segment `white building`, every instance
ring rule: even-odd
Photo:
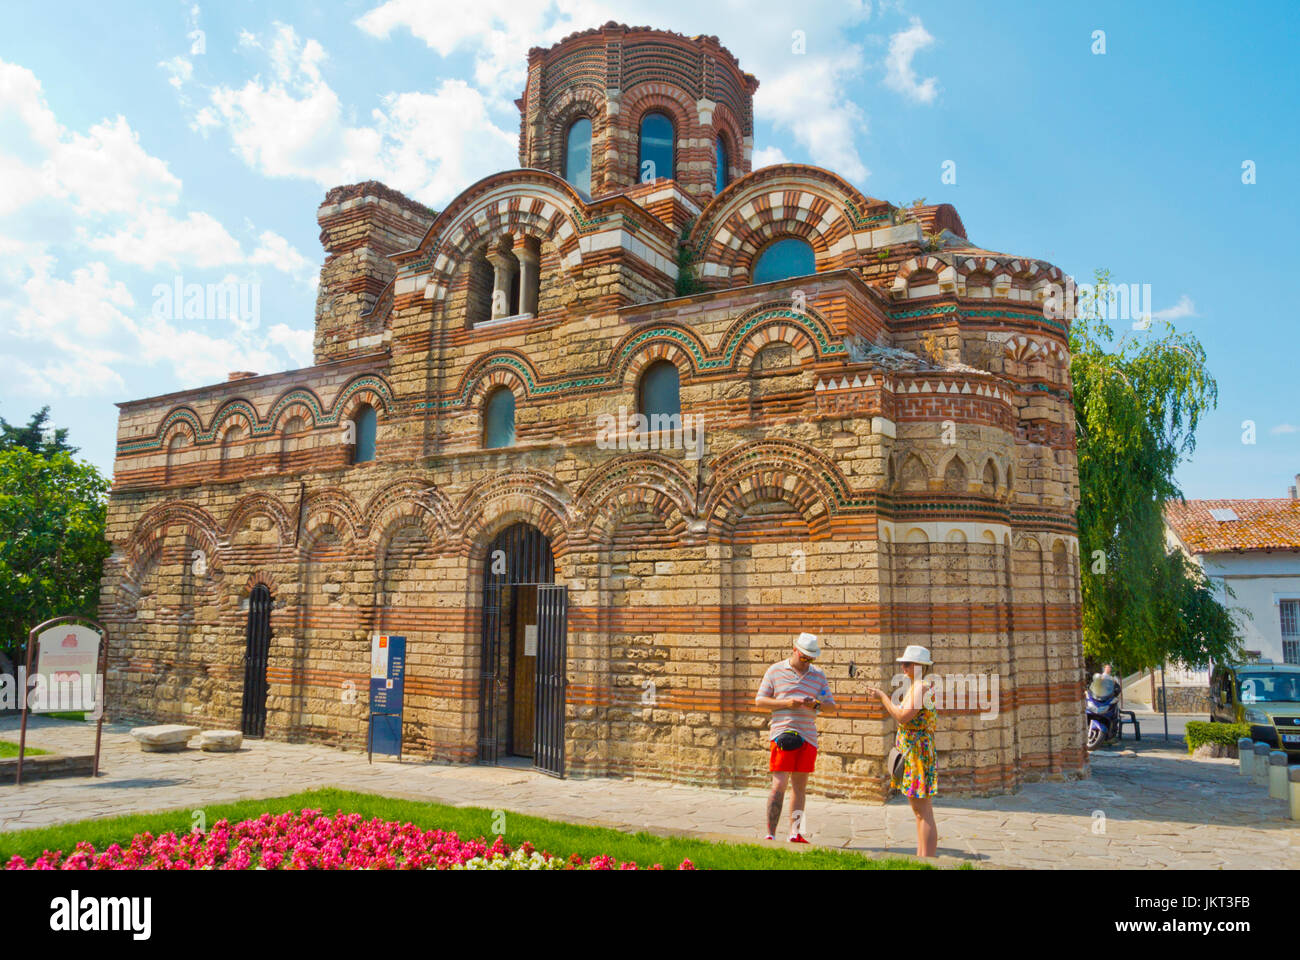
[[[1244,650],[1275,662],[1300,663],[1300,501],[1293,486],[1289,498],[1238,500],[1193,500],[1165,505],[1166,540],[1193,559],[1216,585],[1229,587],[1233,594],[1224,601],[1233,609],[1244,638]]]

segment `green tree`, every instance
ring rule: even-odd
[[[21,447],[46,457],[62,452],[72,455],[78,452],[78,448],[70,446],[67,442],[67,428],[61,428],[50,430],[46,425],[49,418],[49,407],[45,406],[31,416],[26,426],[19,427],[10,424],[0,416],[0,451],[10,450]]]
[[[76,461],[64,451],[48,457],[20,445],[0,451],[0,647],[19,663],[29,629],[45,619],[62,614],[96,615],[102,564],[111,549],[104,536],[108,480],[90,463]]]
[[[1183,497],[1173,477],[1180,460],[1193,452],[1199,420],[1217,403],[1217,386],[1207,369],[1205,351],[1196,337],[1167,324],[1142,339],[1128,334],[1116,343],[1102,308],[1111,293],[1109,271],[1098,270],[1094,294],[1081,304],[1070,333],[1080,488],[1078,519],[1081,547],[1083,646],[1088,660],[1113,662],[1127,671],[1153,667],[1169,659],[1195,665],[1231,657],[1239,651],[1240,640],[1230,614],[1199,567],[1167,548],[1163,518],[1164,503]]]

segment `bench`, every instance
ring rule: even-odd
[[[1120,738],[1122,741],[1124,724],[1130,724],[1133,728],[1135,741],[1141,741],[1140,724],[1132,710],[1119,710],[1120,724]]]

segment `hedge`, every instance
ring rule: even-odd
[[[1189,754],[1193,752],[1200,746],[1207,744],[1221,744],[1236,747],[1237,741],[1243,737],[1249,738],[1251,734],[1250,725],[1242,723],[1226,723],[1195,721],[1188,721],[1185,736]]]

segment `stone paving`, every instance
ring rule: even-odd
[[[378,758],[369,766],[364,754],[313,745],[248,740],[238,753],[143,754],[122,725],[105,725],[101,777],[48,780],[0,787],[0,832],[134,812],[205,806],[326,786],[636,830],[754,841],[762,833],[762,790],[717,790],[643,781],[552,778],[526,768],[455,766]],[[1094,756],[1091,777],[1082,781],[1033,783],[1016,795],[981,799],[937,798],[940,856],[947,862],[969,861],[978,866],[1014,868],[1300,868],[1300,824],[1288,819],[1286,806],[1237,774],[1235,760],[1191,760],[1180,742],[1150,737]],[[817,843],[872,854],[906,854],[915,851],[914,821],[903,799],[881,805],[813,797],[806,814],[810,837]],[[62,754],[93,750],[93,726],[36,717],[29,731],[29,744]],[[0,738],[17,741],[17,717],[0,718]]]

